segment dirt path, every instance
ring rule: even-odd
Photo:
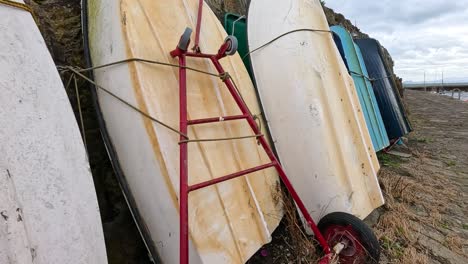
[[[412,91],[406,91],[406,102],[408,106],[414,131],[408,136],[407,145],[413,156],[405,159],[386,154],[380,155],[380,160],[383,165],[380,175],[381,184],[386,195],[386,204],[374,228],[380,240],[385,255],[382,263],[449,263],[464,264],[468,263],[468,163],[467,155],[468,151],[468,103],[454,100],[444,96],[422,92]]]

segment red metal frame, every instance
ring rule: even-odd
[[[319,263],[324,264],[329,263],[332,254],[328,244],[308,212],[305,206],[293,187],[281,165],[269,146],[265,137],[261,132],[249,110],[240,96],[230,78],[224,78],[223,81],[242,113],[241,115],[208,118],[192,120],[188,120],[187,111],[187,97],[186,58],[189,57],[210,59],[217,71],[221,75],[226,74],[219,60],[225,57],[226,51],[230,48],[230,44],[226,42],[220,47],[217,54],[207,54],[201,53],[199,46],[199,40],[202,16],[203,0],[199,0],[199,4],[195,42],[193,48],[194,52],[188,52],[178,47],[170,53],[172,57],[178,57],[179,61],[179,76],[180,130],[181,134],[180,139],[180,192],[179,196],[180,210],[180,264],[189,264],[189,258],[188,196],[190,192],[261,170],[272,167],[275,167],[282,181],[291,195],[315,236],[319,243],[323,249],[325,256]],[[188,143],[183,135],[187,135],[188,125],[194,125],[235,120],[246,119],[255,135],[261,135],[256,138],[269,158],[271,162],[204,182],[188,186]]]
[[[203,6],[203,1],[205,0],[199,0],[199,5],[197,18],[196,33],[195,37],[195,41],[193,49],[194,52],[200,53],[199,43],[199,39],[201,27],[202,16]]]
[[[387,152],[391,151],[392,148],[396,146],[401,139],[401,137],[398,137],[400,138],[390,140],[390,145],[383,149],[384,154],[385,153],[389,153]]]
[[[206,58],[210,59],[220,75],[226,73],[218,60],[225,57],[225,53],[229,46],[227,43],[223,43],[217,54],[205,54],[198,52],[187,52],[178,48],[171,52],[171,56],[179,58],[179,70],[180,116],[180,132],[185,135],[187,134],[188,126],[209,123],[244,119],[248,122],[255,135],[260,135],[257,139],[265,151],[271,162],[267,164],[262,165],[204,182],[188,186],[188,155],[186,137],[180,136],[181,143],[180,144],[180,264],[189,264],[189,238],[188,215],[188,194],[193,191],[261,170],[271,167],[275,167],[278,172],[281,179],[297,205],[316,237],[322,247],[326,257],[322,263],[328,263],[329,256],[331,252],[330,247],[318,229],[315,223],[312,219],[305,206],[293,187],[282,167],[269,146],[264,135],[262,135],[254,119],[232,82],[229,78],[224,79],[223,81],[242,113],[241,115],[208,118],[204,119],[190,120],[187,119],[187,98],[186,57],[201,58]]]
[[[184,263],[188,264],[189,260],[188,254],[189,250],[188,208],[188,195],[189,191],[188,180],[188,147],[187,143],[182,143],[179,145],[180,151],[180,195],[179,193],[180,213],[180,263]],[[179,119],[180,127],[180,131],[183,135],[187,135],[188,128],[187,113],[186,77],[186,57],[182,54],[179,58],[179,65],[181,66],[179,69],[179,101],[180,121]],[[187,139],[181,135],[180,138],[181,141]]]

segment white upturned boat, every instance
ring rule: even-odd
[[[11,6],[0,4],[0,179],[0,264],[102,264],[107,262],[104,240],[97,199],[89,166],[80,133],[66,93],[56,68],[43,39],[31,15],[27,11]]]
[[[98,88],[98,100],[110,141],[109,148],[121,176],[120,181],[148,247],[154,257],[158,256],[163,263],[179,263],[179,135],[154,122],[102,90]],[[278,176],[273,168],[192,192],[189,197],[190,263],[244,263],[264,244],[271,240],[271,234],[283,216]],[[199,0],[132,0],[114,1],[88,0],[86,26],[90,53],[93,67],[129,58],[139,58],[168,63],[177,64],[177,60],[168,53],[176,47],[186,26],[195,29]],[[179,129],[179,77],[177,68],[139,62],[130,62],[94,70],[95,82],[130,104],[174,128]],[[189,147],[189,185],[270,162],[254,138],[241,140],[191,143]],[[188,70],[188,110],[190,119],[224,116],[241,113],[220,78]],[[254,115],[260,112],[255,90],[238,54],[220,60],[223,66],[236,82],[244,99]],[[229,122],[191,126],[188,131],[191,138],[219,138],[251,135],[252,131],[245,121]],[[207,53],[216,53],[226,37],[223,27],[208,6],[204,4],[200,43],[201,50]],[[217,72],[209,60],[188,58],[188,66],[210,72]]]
[[[273,140],[282,165],[312,216],[317,221],[328,213],[340,211],[350,213],[362,219],[384,202],[377,178],[379,166],[358,100],[352,79],[348,74],[333,41],[320,1],[316,0],[253,0],[250,5],[248,19],[248,37],[251,60],[258,90]],[[264,43],[269,43],[258,50]]]

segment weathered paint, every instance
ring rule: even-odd
[[[0,4],[0,34],[2,38],[0,45],[0,211],[0,264],[61,264],[65,263],[96,264],[107,263],[103,233],[97,200],[86,154],[76,121],[60,78],[42,37],[31,15],[25,11]]]
[[[360,103],[372,141],[375,151],[379,151],[388,146],[389,145],[389,141],[382,118],[369,77],[359,47],[354,42],[349,32],[344,28],[340,26],[332,26],[331,29],[338,37],[335,42],[338,40],[343,48],[343,52],[342,56],[349,72],[353,79],[356,88]]]
[[[382,49],[377,40],[368,38],[370,39],[356,39],[356,44],[360,47],[368,72],[370,78],[374,79],[373,84],[373,88],[383,119],[389,139],[397,139],[411,131],[412,129],[406,114],[402,101],[398,92],[394,78],[391,74],[382,56]]]
[[[153,122],[101,91],[97,94],[108,130],[131,193],[163,263],[177,263],[179,256],[178,248],[179,232],[178,196],[179,186],[179,160],[178,135]],[[191,193],[189,197],[189,215],[191,240],[190,249],[191,263],[243,263],[264,244],[271,240],[271,232],[276,228],[282,215],[277,173],[273,170],[266,170]],[[175,48],[186,26],[195,28],[198,0],[167,1],[163,0],[126,0],[119,2],[90,1],[90,39],[91,56],[95,66],[131,57],[135,57],[177,64],[177,60],[170,57],[169,52]],[[129,63],[94,71],[96,81],[133,105],[173,127],[178,128],[179,117],[178,100],[178,69],[164,66],[141,63]],[[268,162],[268,159],[254,139],[205,143],[192,143],[189,148],[189,183],[193,184]],[[215,77],[188,71],[189,114],[191,119],[238,114],[240,113],[221,80]],[[222,60],[222,64],[234,79],[253,114],[260,112],[253,86],[239,56],[235,55]],[[252,135],[249,125],[242,120],[227,123],[207,124],[189,128],[190,138],[214,138]],[[205,52],[216,52],[227,35],[217,19],[205,3],[202,24],[200,47]],[[209,61],[189,58],[188,65],[204,71],[215,72]]]
[[[301,31],[286,35],[251,54],[252,66],[255,76],[257,87],[267,120],[280,160],[297,191],[316,221],[328,213],[338,211],[351,213],[361,218],[365,217],[376,208],[383,204],[383,198],[377,179],[378,163],[359,103],[356,90],[329,32],[319,32]],[[252,1],[249,9],[248,30],[249,49],[252,51],[284,33],[299,29],[314,29],[330,31],[320,1],[300,0],[291,0],[275,1],[275,5],[268,0]]]

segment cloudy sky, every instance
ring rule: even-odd
[[[394,60],[396,73],[406,81],[423,81],[425,71],[427,81],[440,80],[443,71],[445,81],[468,81],[468,0],[407,0],[403,1],[387,0],[326,0],[326,5],[343,14],[364,32],[377,39],[388,49]]]

